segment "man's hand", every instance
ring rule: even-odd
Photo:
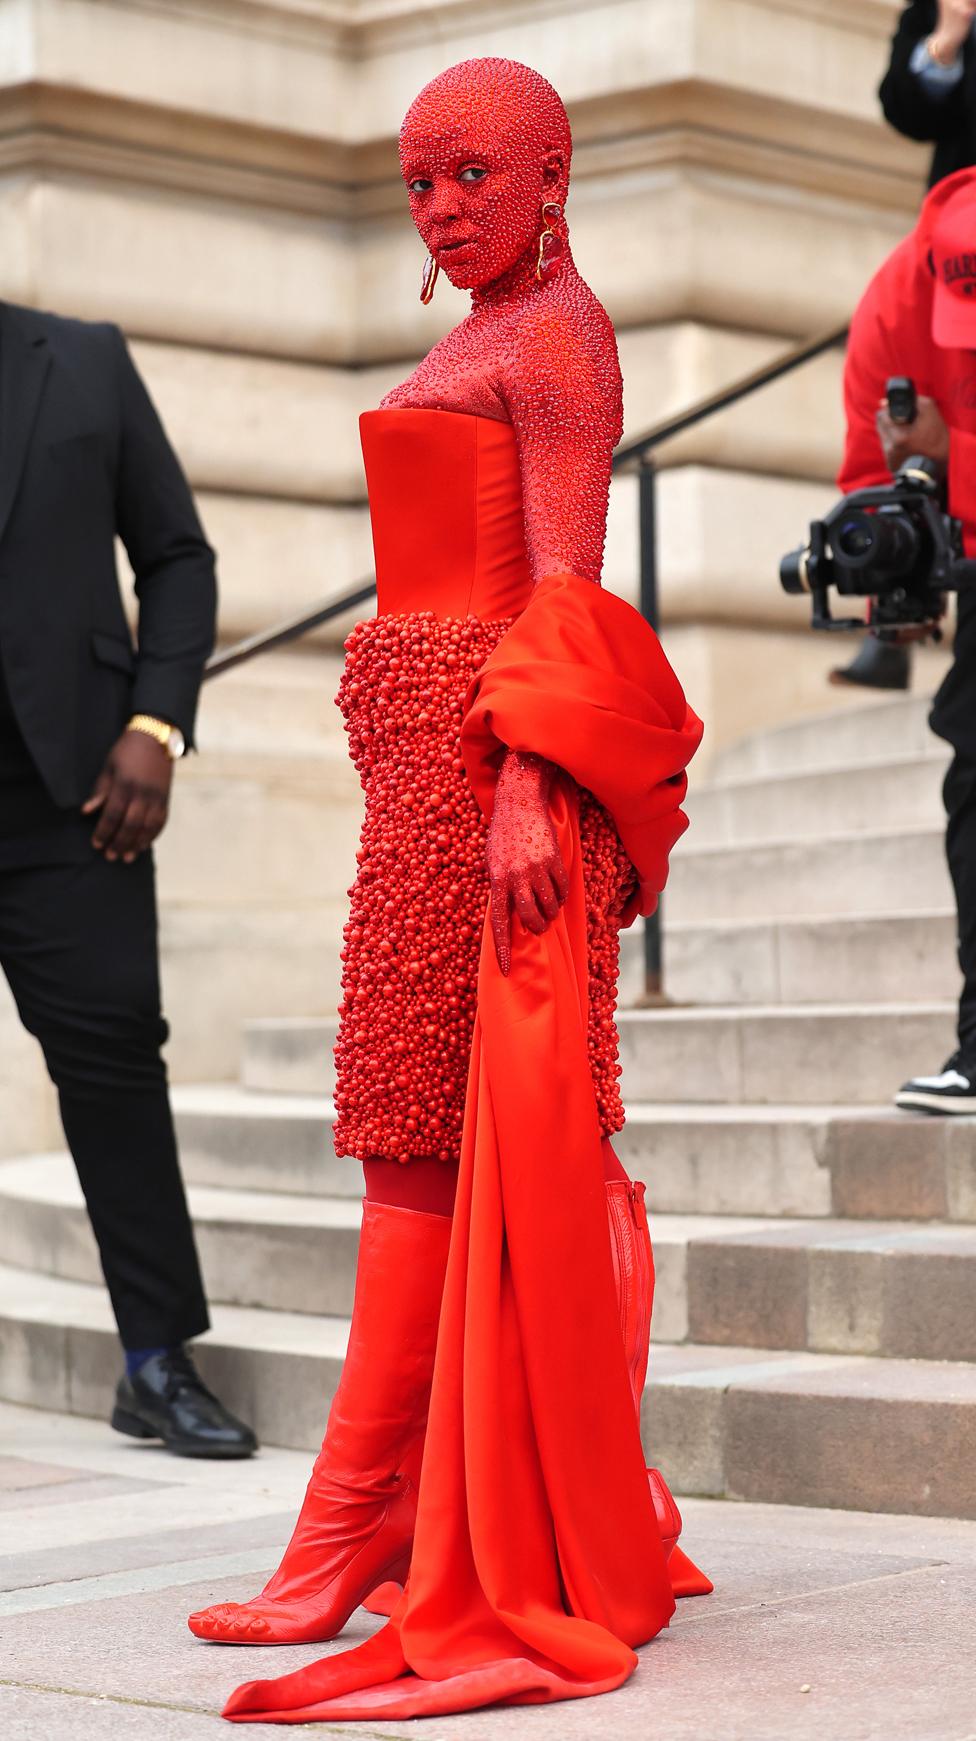
[[[173,764],[165,748],[147,733],[127,730],[115,744],[89,798],[81,810],[85,816],[100,812],[92,843],[110,862],[121,858],[128,865],[150,847],[166,824],[173,773]]]
[[[894,474],[907,459],[916,455],[929,458],[948,466],[950,452],[949,430],[934,400],[923,396],[918,399],[917,416],[911,424],[896,424],[889,415],[886,402],[882,401],[876,417],[876,426],[889,470]],[[976,0],[972,2],[976,10]]]
[[[511,964],[511,914],[513,909],[527,930],[540,936],[555,919],[569,891],[569,880],[558,845],[549,807],[549,794],[556,769],[541,757],[509,751],[500,771],[488,839],[487,859],[490,887],[490,916],[497,958],[502,974],[508,976]]]
[[[949,66],[955,61],[969,34],[972,23],[976,15],[976,0],[938,0],[938,21],[935,32],[929,39],[930,54],[941,64]]]

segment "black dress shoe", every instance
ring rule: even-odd
[[[231,1414],[204,1384],[189,1355],[182,1349],[151,1356],[131,1377],[123,1376],[119,1382],[110,1425],[118,1431],[140,1439],[161,1438],[168,1450],[179,1456],[219,1459],[237,1459],[251,1456],[258,1447],[254,1432]]]

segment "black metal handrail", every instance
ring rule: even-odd
[[[657,548],[656,451],[662,445],[744,400],[846,341],[849,329],[847,323],[789,347],[767,363],[621,444],[613,455],[612,468],[615,474],[635,466],[638,474],[639,552],[639,593],[641,613],[656,630],[659,626]],[[288,644],[372,598],[376,579],[361,579],[353,587],[310,612],[285,621],[213,655],[206,666],[205,679],[213,678],[273,649]],[[661,905],[645,925],[645,983],[648,1002],[662,996]]]
[[[233,669],[270,650],[288,644],[372,598],[376,588],[375,577],[359,581],[351,590],[337,596],[311,612],[286,620],[271,629],[244,639],[210,657],[203,673],[205,681]]]
[[[846,341],[849,329],[846,324],[791,346],[769,362],[741,377],[726,387],[701,399],[683,411],[660,421],[642,434],[622,443],[613,455],[613,470],[620,471],[635,461],[642,461],[659,446],[736,404]]]

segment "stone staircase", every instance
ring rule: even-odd
[[[907,1073],[936,1065],[951,1048],[956,977],[939,808],[941,749],[927,732],[923,703],[901,699],[792,725],[726,752],[691,801],[693,828],[679,850],[666,903],[667,1009],[624,1008],[620,1021],[628,1125],[619,1145],[625,1166],[647,1180],[658,1275],[651,1374],[643,1418],[647,1449],[682,1493],[886,1511],[976,1517],[976,1132],[972,1123],[896,1115],[890,1094]],[[177,1089],[177,1118],[216,1327],[199,1352],[208,1375],[271,1443],[316,1447],[343,1356],[356,1262],[359,1180],[355,1164],[334,1159],[329,1142],[332,1020],[279,1018],[246,1022],[239,1083]],[[118,1358],[80,1198],[67,1158],[49,1154],[0,1164],[0,1394],[11,1399],[94,1415],[106,1409]],[[623,995],[634,1004],[641,950],[628,939]]]

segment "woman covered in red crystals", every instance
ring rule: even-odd
[[[636,1667],[635,1649],[668,1624],[676,1596],[711,1588],[675,1544],[681,1521],[660,1475],[645,1470],[637,1418],[647,1365],[653,1267],[641,1185],[630,1184],[608,1140],[623,1124],[613,1019],[619,928],[654,908],[683,819],[684,771],[702,731],[647,624],[600,585],[612,450],[621,433],[621,382],[611,321],[574,268],[564,215],[572,138],[562,102],[541,75],[505,59],[457,65],[426,86],[405,118],[399,147],[414,220],[430,252],[421,292],[428,301],[439,270],[472,293],[471,313],[361,425],[376,555],[378,615],[352,633],[340,700],[367,801],[346,949],[338,1063],[336,1148],[364,1163],[366,1195],[349,1353],[297,1526],[278,1570],[258,1598],[194,1614],[190,1629],[205,1639],[253,1644],[331,1640],[361,1602],[393,1616],[368,1642],[279,1679],[240,1687],[224,1712],[237,1722],[393,1718],[583,1696],[618,1687]]]

